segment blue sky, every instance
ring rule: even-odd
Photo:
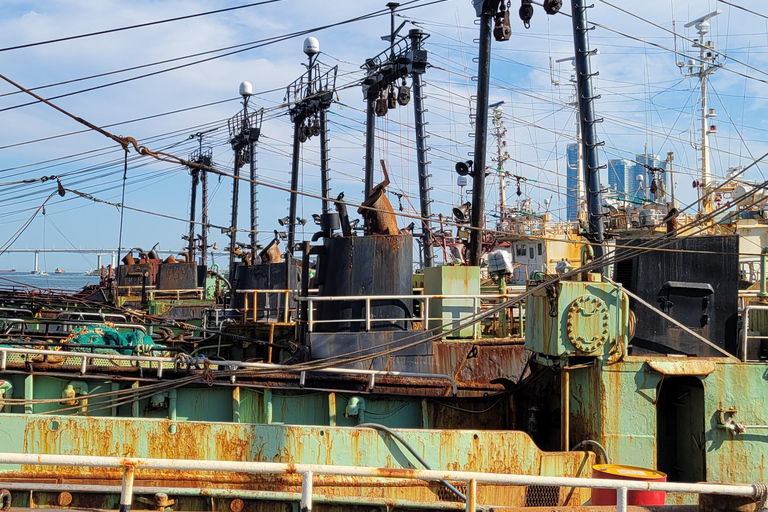
[[[698,99],[696,81],[683,77],[675,64],[674,38],[648,21],[671,30],[673,14],[679,34],[695,37],[682,24],[718,8],[724,12],[711,21],[714,46],[730,57],[711,79],[711,106],[717,109],[717,135],[712,138],[713,174],[723,176],[728,168],[745,164],[766,152],[766,127],[768,20],[716,1],[650,0],[626,8],[646,22],[614,8],[619,2],[596,1],[589,20],[603,25],[590,33],[592,47],[601,51],[593,61],[600,100],[595,104],[601,118],[598,136],[606,142],[599,158],[632,157],[646,148],[660,155],[675,151],[679,200],[685,203],[696,199],[691,185],[699,166],[691,141]],[[179,110],[185,111],[107,128],[115,134],[136,137],[142,144],[186,157],[198,144],[188,136],[198,131],[217,128],[205,137],[218,167],[231,173],[232,152],[227,141],[226,120],[239,110],[238,83],[250,80],[257,95],[251,101],[267,110],[258,149],[259,175],[267,183],[287,187],[290,172],[291,126],[282,104],[285,87],[303,72],[302,37],[144,78],[51,101],[99,127]],[[54,44],[0,52],[0,73],[27,87],[36,87],[264,39],[324,25],[380,10],[386,2],[285,0],[268,5]],[[538,204],[549,198],[553,215],[563,215],[566,201],[565,146],[575,138],[575,117],[570,106],[570,65],[553,62],[573,54],[570,19],[563,15],[549,17],[537,6],[529,31],[524,29],[513,4],[513,36],[509,42],[493,44],[491,101],[503,100],[511,160],[505,170],[531,179],[522,190]],[[472,151],[469,98],[473,94],[477,29],[470,0],[451,0],[401,13],[432,35],[426,42],[432,66],[425,76],[434,213],[450,214],[451,206],[461,201],[452,164]],[[113,202],[120,202],[123,151],[106,137],[92,132],[63,136],[84,127],[43,104],[14,108],[30,99],[0,82],[0,184],[57,174],[65,186]],[[386,47],[379,37],[389,31],[388,15],[317,32],[323,65],[339,65],[339,101],[329,113],[333,197],[343,190],[350,203],[361,201],[365,105],[358,85],[360,64]],[[4,0],[0,6],[0,48],[196,13],[246,3],[237,1],[24,1]],[[117,208],[70,195],[53,198],[16,241],[13,247],[116,247],[120,215]],[[188,217],[191,178],[183,168],[130,154],[125,205],[168,216]],[[387,159],[392,173],[391,202],[411,214],[419,206],[411,105],[392,111],[377,123],[377,158]],[[167,218],[125,210],[123,246],[181,249],[187,224]],[[55,182],[0,186],[0,243],[7,241],[55,189]],[[287,214],[288,194],[260,186],[260,241],[268,241],[280,218]],[[185,60],[37,90],[47,98],[172,67],[195,59]],[[311,195],[319,192],[319,141],[314,138],[303,146],[300,188]],[[211,178],[211,223],[229,225],[231,180]],[[47,266],[83,270],[96,263],[75,255],[48,255]],[[33,263],[30,255],[0,255],[0,268],[30,269]],[[319,211],[319,200],[307,197],[299,202],[299,217],[306,218]],[[248,226],[247,183],[241,187],[239,227]],[[498,186],[491,180],[487,190],[489,212],[495,207]],[[768,164],[754,169],[747,177],[763,181]],[[227,239],[215,228],[209,237],[223,248]],[[740,5],[768,15],[761,2],[752,1]],[[678,38],[678,50],[688,50],[691,44]],[[314,230],[311,220],[304,229],[308,238]],[[507,192],[514,200],[514,185]]]

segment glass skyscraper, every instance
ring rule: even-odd
[[[568,221],[574,221],[578,219],[578,211],[579,207],[578,202],[579,189],[578,185],[579,181],[578,178],[579,169],[578,162],[578,146],[575,142],[567,144],[566,159],[566,170],[567,204],[566,212]]]
[[[632,195],[633,190],[632,185],[634,178],[632,171],[633,167],[632,162],[626,159],[610,159],[607,166],[608,174],[608,181],[611,192],[616,194],[616,198],[622,200],[627,199],[627,195]]]

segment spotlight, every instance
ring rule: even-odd
[[[360,222],[360,219],[356,219],[350,222],[350,227],[353,229],[357,229]]]
[[[276,232],[277,235],[279,239],[283,239],[283,240],[287,239],[287,233],[285,232]]]
[[[315,223],[315,224],[320,225],[321,223],[321,216],[318,214],[312,214],[312,218]]]
[[[467,202],[462,205],[455,207],[451,210],[456,221],[460,223],[469,221],[471,214],[471,202]]]
[[[470,160],[466,160],[468,161],[458,162],[455,167],[456,172],[461,176],[471,175],[473,176],[472,168],[473,162]]]
[[[282,226],[285,226],[289,224],[290,222],[290,218],[291,217],[288,216],[278,219],[278,223]]]
[[[297,217],[296,220],[299,224],[303,226],[306,225],[307,221],[307,219],[305,219]]]

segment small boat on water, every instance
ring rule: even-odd
[[[30,272],[30,274],[35,275],[48,275],[47,271],[45,270],[34,270]]]
[[[65,272],[65,270],[57,267],[55,270],[55,273],[58,274],[64,274]]]
[[[17,269],[13,268],[11,269],[0,269],[0,274],[15,273]]]

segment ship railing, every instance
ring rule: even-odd
[[[450,375],[426,373],[363,369],[337,368],[333,367],[304,370],[298,370],[290,365],[241,361],[213,361],[201,356],[179,355],[175,357],[144,355],[110,354],[61,350],[52,350],[5,346],[0,345],[0,371],[6,371],[9,355],[16,354],[28,357],[33,356],[71,358],[79,361],[80,375],[85,375],[91,362],[97,361],[108,361],[114,364],[125,363],[155,370],[157,378],[162,378],[164,369],[179,367],[194,368],[203,368],[207,365],[212,370],[226,369],[230,371],[259,369],[277,373],[296,374],[300,387],[304,387],[308,373],[319,373],[367,376],[368,380],[368,390],[373,391],[377,377],[401,377],[432,380],[445,380],[451,389],[452,396],[456,396],[458,390],[456,381]],[[229,377],[232,384],[236,381],[236,374]],[[115,346],[115,350],[127,348]],[[88,344],[83,346],[84,350],[89,348]],[[4,405],[0,402],[0,408]]]
[[[204,288],[181,289],[158,289],[154,286],[130,285],[132,286],[117,286],[118,295],[122,297],[137,297],[141,296],[145,293],[148,300],[179,300],[192,298],[198,300],[203,300],[205,292]]]
[[[487,308],[504,300],[514,298],[516,294],[483,294],[479,295],[383,295],[294,297],[296,301],[307,303],[307,330],[312,333],[319,324],[360,324],[366,332],[373,330],[374,324],[380,325],[401,322],[410,323],[413,329],[427,331],[444,324],[458,324],[471,318]],[[317,319],[319,303],[339,301],[363,303],[363,316],[327,319]],[[381,318],[373,316],[373,309],[377,307],[377,303],[386,302],[391,304],[394,300],[406,304],[411,303],[417,306],[411,316]],[[454,318],[430,315],[430,305],[433,301],[443,301],[443,309],[449,308],[457,313]],[[512,314],[506,316],[510,322],[522,317],[521,305],[516,305],[516,309],[512,308]],[[480,322],[475,322],[472,327],[475,340],[480,337]]]
[[[63,335],[73,332],[75,329],[105,322],[95,320],[91,321],[85,320],[53,319],[0,318],[0,334],[22,334],[50,336],[58,334]],[[110,323],[115,329],[140,331],[146,335],[147,331],[145,326],[139,324],[125,323],[118,323]]]
[[[656,482],[573,477],[395,468],[385,468],[316,464],[206,460],[160,459],[41,454],[0,453],[0,464],[37,467],[45,466],[112,469],[121,472],[122,486],[62,484],[61,490],[97,493],[120,492],[120,511],[131,511],[135,494],[150,494],[161,492],[166,494],[210,496],[217,491],[213,489],[181,489],[133,487],[137,473],[157,471],[199,472],[232,474],[301,475],[301,493],[266,493],[262,497],[254,490],[225,490],[227,498],[266,499],[300,502],[300,509],[305,512],[311,512],[315,503],[324,503],[328,497],[321,493],[314,493],[314,477],[349,477],[369,480],[372,484],[388,480],[402,484],[410,482],[418,484],[425,481],[439,483],[460,482],[466,485],[463,503],[452,504],[451,509],[473,512],[488,510],[490,506],[478,503],[478,484],[501,486],[541,486],[616,490],[616,512],[627,512],[629,508],[629,491],[640,491],[745,497],[758,502],[758,511],[765,507],[766,485],[762,483],[739,485],[708,483]],[[15,482],[2,482],[6,490],[31,491],[35,487],[49,491],[53,490],[51,484]]]
[[[235,292],[244,296],[244,300],[243,321],[261,322],[265,321],[270,323],[290,325],[295,322],[296,314],[295,302],[292,298],[296,290],[286,289],[239,289]],[[293,302],[294,306],[290,307]]]
[[[760,361],[760,358],[762,350],[763,340],[768,340],[768,309],[768,305],[758,304],[747,304],[742,311],[742,320],[740,356],[743,361]],[[756,331],[759,334],[750,334],[750,322],[760,323],[760,330]],[[755,343],[750,343],[751,339],[757,341],[757,350],[750,350]],[[757,318],[752,317],[752,312],[764,312]],[[765,344],[768,352],[768,341]],[[756,357],[751,355],[751,353],[756,353]],[[768,357],[766,353],[763,359]]]

